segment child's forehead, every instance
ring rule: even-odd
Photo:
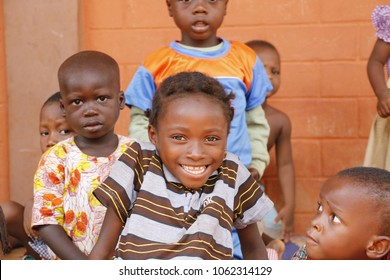
[[[327,180],[323,185],[320,191],[320,198],[327,200],[330,198],[337,199],[334,201],[342,201],[346,199],[350,201],[353,200],[360,201],[369,200],[367,195],[368,191],[368,187],[361,182],[357,182],[351,178],[335,176]]]
[[[40,122],[47,122],[52,121],[60,119],[65,119],[65,117],[62,108],[61,110],[60,102],[58,101],[53,101],[55,102],[50,102],[44,105],[41,109],[40,118]]]

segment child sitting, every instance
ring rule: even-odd
[[[227,138],[233,114],[231,106],[232,94],[227,94],[218,81],[198,72],[183,72],[166,78],[154,95],[149,118],[148,135],[152,144],[134,142],[113,167],[108,179],[93,192],[108,208],[107,213],[98,242],[91,254],[95,258],[112,258],[110,254],[116,246],[115,259],[233,259],[231,227],[236,226],[245,259],[267,259],[267,253],[256,224],[274,205],[263,193],[257,183],[248,170],[238,159],[238,157],[226,151]]]
[[[51,258],[70,259],[86,259],[97,241],[105,214],[106,208],[97,201],[92,192],[108,175],[112,165],[126,149],[132,141],[128,138],[114,134],[114,126],[124,105],[124,96],[120,89],[119,67],[116,61],[106,54],[95,51],[82,51],[71,56],[62,63],[58,72],[59,85],[61,94],[61,104],[68,123],[74,130],[77,135],[59,143],[48,150],[42,157],[36,172],[34,180],[34,199],[32,223],[34,229],[39,229],[39,234],[45,243],[50,247]]]
[[[325,182],[320,191],[320,197],[316,216],[312,219],[311,226],[307,232],[306,244],[296,252],[292,259],[350,260],[372,260],[389,259],[390,243],[390,172],[383,169],[368,167],[356,167],[341,171],[335,176]]]
[[[21,246],[26,247],[26,252],[22,259],[39,259],[45,256],[41,256],[33,249],[38,243],[38,232],[31,230],[31,212],[33,199],[31,197],[24,206],[15,201],[7,201],[0,204],[0,224],[1,230],[0,234],[3,254],[7,254],[14,248]],[[40,144],[42,154],[49,148],[57,143],[74,135],[73,131],[67,122],[60,106],[60,93],[56,92],[45,101],[41,109],[39,122]]]

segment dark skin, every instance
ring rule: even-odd
[[[387,61],[390,56],[390,44],[378,38],[375,43],[367,64],[367,72],[370,83],[373,90],[377,98],[377,110],[379,117],[386,118],[390,116],[390,89],[387,88],[385,76],[384,67]]]
[[[270,106],[265,102],[263,106],[270,128],[270,134],[267,146],[269,150],[275,146],[276,148],[276,157],[278,168],[278,176],[282,190],[285,204],[278,213],[276,220],[283,219],[282,230],[282,236],[287,241],[289,240],[290,234],[293,230],[293,211],[295,204],[294,197],[295,199],[295,188],[290,186],[295,182],[290,179],[295,177],[294,166],[293,167],[291,144],[291,122],[287,115],[283,112],[275,108]]]
[[[36,259],[40,259],[40,256],[29,246],[28,242],[31,241],[31,237],[38,238],[38,233],[31,229],[32,212],[33,204],[33,200],[32,198],[26,201],[24,206],[14,201],[8,201],[1,204],[7,224],[7,230],[12,249],[21,246],[26,247],[27,254],[31,255]],[[57,143],[73,135],[73,132],[67,122],[61,110],[59,101],[54,101],[45,104],[42,108],[40,114],[39,128],[40,138],[40,145],[42,153]]]
[[[151,142],[155,145],[166,167],[184,184],[189,188],[197,189],[204,185],[211,174],[221,165],[224,155],[228,132],[228,122],[219,116],[223,116],[223,111],[216,107],[214,102],[198,93],[194,93],[185,97],[172,100],[167,104],[158,120],[157,127],[150,125],[148,131]],[[110,258],[120,235],[123,225],[111,204],[109,204],[98,242],[90,255],[90,259]],[[252,224],[242,229],[237,229],[244,258],[249,259],[268,259],[264,243],[261,238],[256,224]],[[184,170],[183,166],[206,166],[201,175],[191,175]]]
[[[289,117],[283,112],[268,104],[268,99],[278,92],[281,81],[281,67],[280,56],[276,49],[269,47],[250,46],[261,59],[265,67],[268,76],[273,86],[273,90],[267,94],[267,98],[262,106],[270,128],[270,132],[267,144],[268,151],[275,147],[278,176],[279,182],[283,193],[284,205],[278,212],[275,222],[282,220],[282,237],[286,242],[290,240],[290,235],[294,229],[295,188],[295,173],[293,161],[291,139],[292,126]]]
[[[68,123],[74,130],[76,134],[75,141],[80,150],[84,153],[90,156],[101,157],[106,157],[112,154],[116,149],[118,145],[118,138],[114,131],[114,127],[119,115],[120,110],[124,108],[124,97],[119,88],[119,70],[106,58],[92,52],[87,54],[81,55],[81,59],[66,60],[61,66],[59,72],[59,82],[62,100],[61,103]],[[61,226],[57,225],[47,225],[39,227],[39,233],[44,241],[49,245],[59,258],[76,260],[81,259],[86,259],[87,257],[72,241]]]
[[[228,0],[218,0],[214,1],[206,0],[191,0],[187,1],[177,0],[166,0],[169,14],[174,20],[176,25],[181,31],[181,38],[180,43],[189,46],[202,48],[215,46],[219,44],[220,42],[217,36],[217,30],[222,24],[227,8]]]

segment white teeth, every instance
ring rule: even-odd
[[[206,166],[190,166],[182,165],[183,169],[188,172],[192,174],[196,175],[200,174],[204,172],[206,168]]]

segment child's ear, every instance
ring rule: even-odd
[[[120,110],[124,109],[125,105],[125,97],[123,91],[120,91],[119,93],[120,109]]]
[[[387,255],[389,253],[390,249],[390,237],[386,236],[380,236],[374,235],[370,240],[366,249],[366,253],[369,258],[372,259],[380,259]]]
[[[155,145],[157,144],[157,132],[154,126],[150,124],[148,126],[148,134],[150,142]]]
[[[169,16],[172,17],[173,16],[172,11],[171,1],[170,0],[166,0],[166,4],[168,8]]]
[[[61,110],[64,117],[65,117],[65,111],[63,103],[63,101],[60,97],[59,101]]]

